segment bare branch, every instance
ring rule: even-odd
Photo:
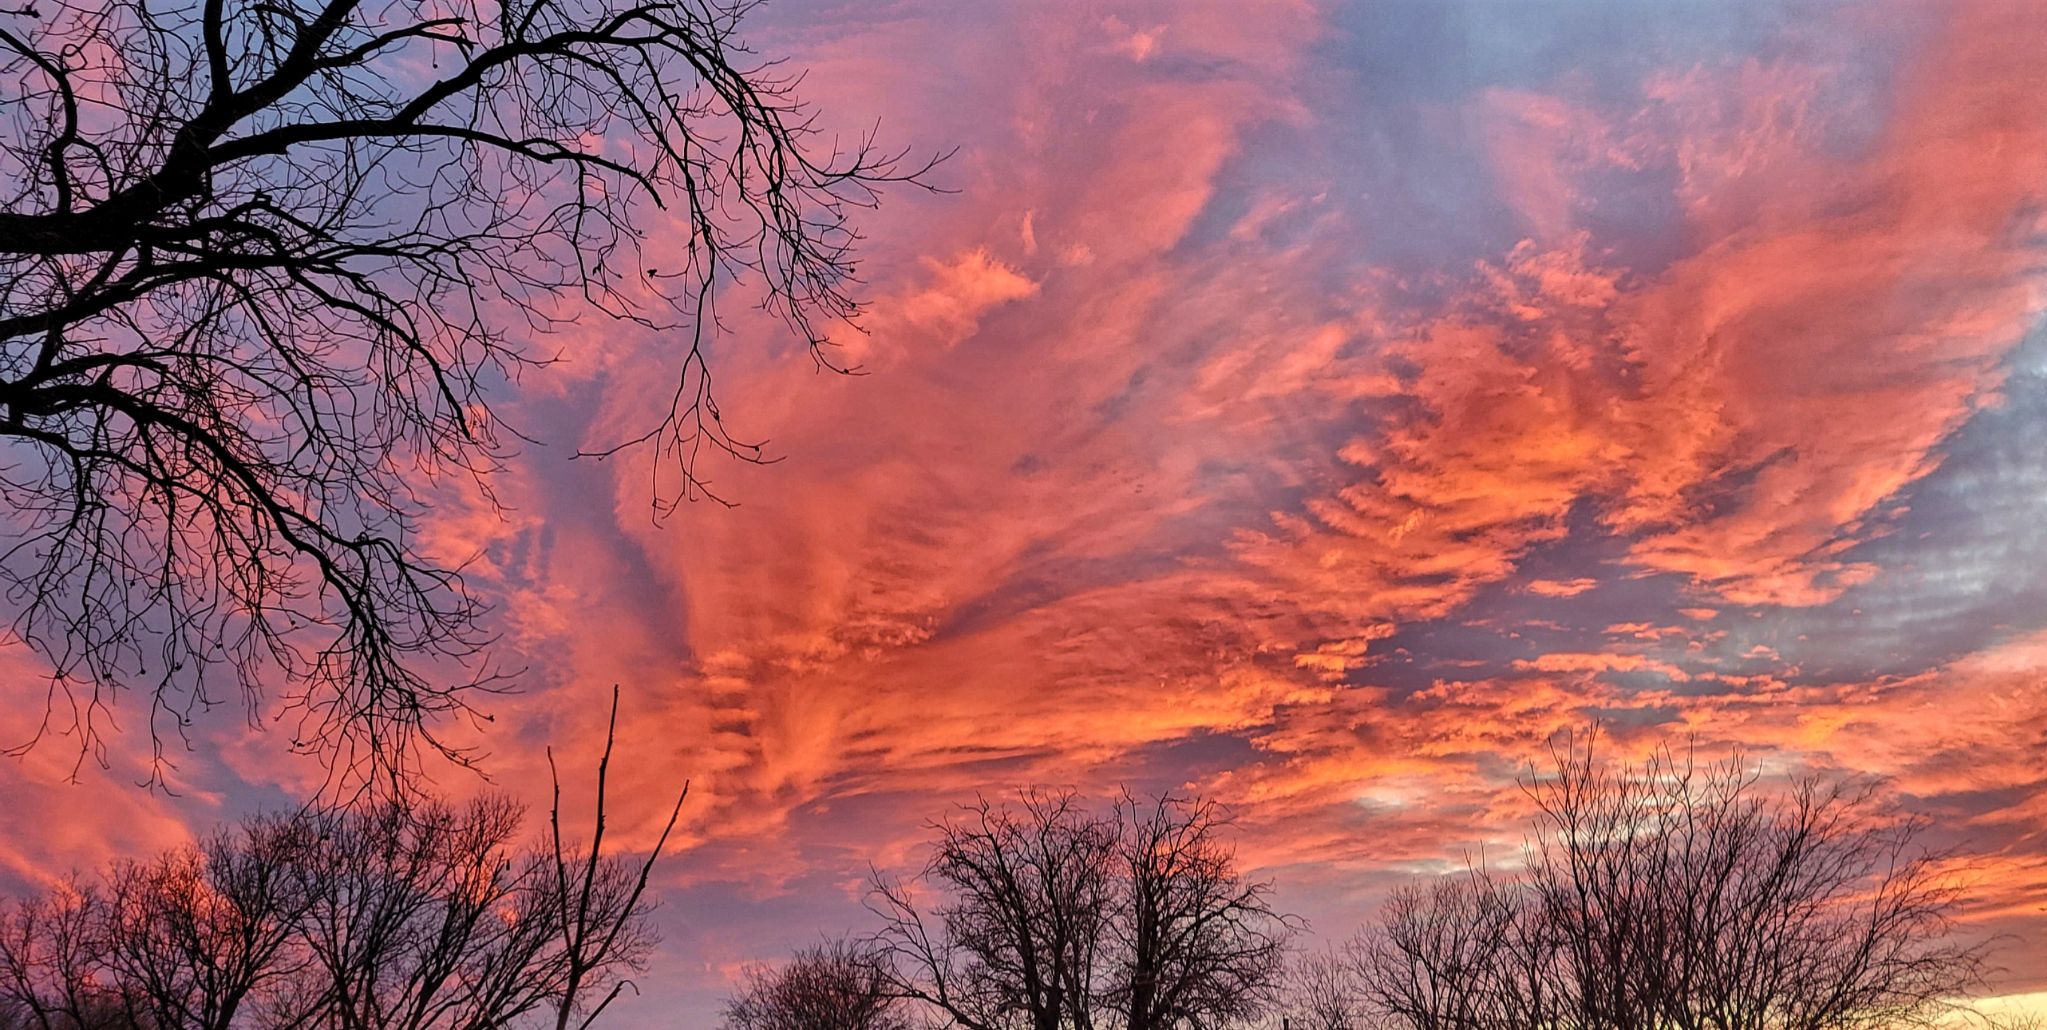
[[[85,755],[101,756],[106,715],[123,692],[148,696],[153,779],[161,780],[191,720],[222,703],[293,724],[292,746],[329,762],[336,790],[402,794],[423,754],[470,761],[435,730],[505,683],[458,559],[422,553],[417,526],[437,490],[470,483],[483,492],[510,452],[491,400],[535,359],[530,337],[593,314],[668,340],[674,392],[622,446],[658,451],[655,512],[702,493],[696,460],[707,451],[753,461],[764,455],[728,432],[713,396],[706,347],[720,329],[714,303],[738,285],[829,366],[830,334],[855,315],[852,213],[928,169],[860,140],[842,151],[794,95],[794,82],[751,54],[736,34],[748,0],[535,0],[425,7],[383,0],[114,0],[56,6],[0,33],[0,436],[0,593],[13,640],[39,652],[50,668],[51,732],[73,734]]]

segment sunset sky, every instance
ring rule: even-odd
[[[2038,3],[1478,2],[777,0],[750,18],[755,49],[790,61],[827,124],[949,158],[929,195],[900,190],[862,216],[867,334],[845,333],[839,356],[868,374],[838,377],[744,311],[712,356],[727,422],[781,461],[702,466],[733,509],[702,502],[656,520],[648,458],[570,459],[630,434],[671,383],[663,340],[588,320],[534,346],[564,359],[525,378],[504,414],[535,439],[498,481],[502,513],[475,496],[447,496],[424,526],[432,553],[471,566],[523,691],[491,702],[484,768],[498,787],[544,806],[548,743],[573,776],[595,758],[611,685],[624,689],[616,806],[641,844],[687,777],[684,845],[660,868],[662,947],[625,1022],[705,1028],[738,966],[871,923],[861,904],[869,867],[907,871],[949,805],[1023,783],[1201,791],[1236,811],[1241,855],[1323,939],[1349,935],[1389,887],[1519,847],[1525,810],[1514,780],[1554,732],[1602,721],[1622,754],[1690,735],[1717,752],[1737,743],[1772,772],[1809,768],[1883,776],[1972,881],[1971,931],[2010,933],[1999,992],[2047,991],[2047,17]],[[0,808],[36,831],[0,835],[0,885],[19,885],[174,843],[225,818],[301,799],[320,773],[226,710],[176,756],[175,797],[138,788],[132,747],[100,770],[61,739],[0,765]],[[0,744],[27,737],[41,716],[44,685],[31,656],[0,650]],[[473,774],[443,772],[450,794],[482,789]]]

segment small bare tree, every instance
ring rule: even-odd
[[[1230,822],[1220,806],[1201,799],[1124,797],[1100,815],[1072,793],[1025,789],[1013,807],[978,800],[959,821],[943,825],[925,876],[945,893],[933,925],[916,906],[908,885],[878,876],[870,905],[884,920],[876,940],[889,957],[899,991],[968,1030],[1088,1030],[1118,1026],[1133,1030],[1205,1030],[1252,1018],[1274,1001],[1295,921],[1270,907],[1270,884],[1243,877],[1224,833]]]
[[[720,327],[713,300],[738,280],[827,366],[832,325],[854,316],[851,208],[874,203],[876,186],[917,176],[865,142],[827,139],[772,62],[754,60],[737,33],[752,0],[460,0],[431,6],[393,0],[48,0],[0,6],[0,544],[0,576],[13,637],[48,660],[55,727],[99,755],[101,710],[127,689],[146,695],[156,762],[199,711],[238,697],[254,717],[267,685],[285,684],[295,748],[328,758],[346,782],[396,778],[420,744],[460,758],[432,729],[493,679],[474,599],[458,571],[417,549],[423,487],[452,472],[487,488],[506,451],[491,411],[497,385],[538,363],[530,337],[592,315],[669,339],[676,390],[630,441],[658,449],[657,507],[698,491],[694,458],[706,449],[757,460],[759,451],[729,435],[713,398],[704,344]]]
[[[1288,968],[1283,987],[1284,999],[1279,1009],[1279,1022],[1283,1030],[1366,1030],[1368,1023],[1361,990],[1355,980],[1352,963],[1347,953],[1332,947],[1298,955]]]
[[[743,972],[741,986],[726,1006],[723,1025],[729,1030],[912,1030],[916,1025],[896,989],[887,954],[872,942],[834,939],[799,950],[789,962],[779,967],[752,965]]]
[[[597,770],[591,835],[586,850],[563,837],[559,781],[551,747],[547,754],[553,791],[549,820],[549,847],[543,859],[541,909],[551,933],[552,960],[562,979],[561,989],[551,995],[556,1030],[590,1026],[631,983],[618,975],[621,970],[638,969],[656,939],[643,917],[644,899],[651,875],[676,825],[690,788],[685,781],[654,845],[636,866],[603,853],[607,824],[608,773],[616,738],[619,692],[614,685],[605,741]]]
[[[1885,809],[1871,784],[1805,776],[1769,791],[1739,753],[1723,762],[1702,762],[1694,752],[1661,751],[1636,768],[1597,760],[1590,735],[1558,744],[1549,771],[1524,783],[1538,810],[1524,873],[1509,878],[1478,871],[1398,895],[1354,947],[1359,979],[1378,1011],[1399,1025],[1425,1030],[1486,1030],[1539,1026],[1576,1030],[1832,1030],[1929,1025],[1955,1014],[1954,1001],[1981,981],[1984,949],[1953,934],[1959,889],[1917,840],[1923,824]]]

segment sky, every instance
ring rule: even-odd
[[[672,342],[586,321],[546,341],[564,360],[525,381],[506,414],[537,439],[497,481],[503,511],[474,496],[447,496],[424,525],[428,549],[470,565],[523,690],[492,702],[484,765],[495,787],[544,805],[544,750],[594,757],[612,684],[624,690],[614,813],[644,843],[682,780],[691,783],[680,847],[660,869],[662,947],[626,1022],[704,1028],[738,967],[872,922],[860,906],[869,869],[908,870],[950,805],[1025,783],[1202,792],[1236,812],[1240,859],[1328,939],[1353,931],[1390,887],[1519,848],[1526,808],[1515,781],[1555,733],[1600,722],[1621,756],[1673,739],[1743,749],[1765,769],[1881,776],[1970,881],[1969,932],[2007,934],[1999,993],[2047,991],[2047,336],[2047,23],[2034,3],[1765,3],[777,0],[748,23],[757,50],[790,59],[826,124],[950,158],[934,175],[944,194],[897,193],[862,218],[867,331],[839,341],[860,377],[824,373],[793,343],[742,317],[712,355],[728,423],[781,460],[703,468],[734,508],[701,503],[657,519],[644,454],[599,463],[569,454],[624,437],[658,399]],[[141,790],[124,758],[80,771],[62,742],[0,765],[0,809],[34,831],[0,835],[0,880],[20,884],[174,843],[225,818],[298,798],[319,775],[229,715],[177,757],[176,795]],[[0,651],[0,734],[30,731],[43,689],[22,655]],[[474,775],[445,772],[450,794],[482,789]]]

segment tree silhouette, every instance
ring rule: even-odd
[[[1115,907],[1113,963],[1103,1002],[1121,1014],[1126,1030],[1173,1030],[1227,1026],[1260,1013],[1274,998],[1283,976],[1285,949],[1296,927],[1270,905],[1271,883],[1244,879],[1235,866],[1234,846],[1223,837],[1231,822],[1228,812],[1211,800],[1163,796],[1144,800],[1126,795],[1118,805],[1119,904]]]
[[[1355,979],[1350,955],[1339,947],[1329,946],[1296,956],[1289,966],[1283,985],[1283,999],[1278,1020],[1283,1030],[1362,1030],[1369,1025],[1363,999]]]
[[[1935,855],[1916,843],[1923,823],[1887,812],[1871,784],[1806,775],[1770,791],[1739,753],[1720,763],[1664,749],[1636,768],[1597,760],[1589,735],[1559,744],[1549,770],[1525,783],[1538,809],[1525,871],[1511,876],[1476,870],[1399,893],[1352,949],[1362,994],[1392,1025],[1423,1030],[1487,1030],[1534,1026],[1589,1030],[1671,1027],[1705,1030],[1823,1030],[1931,1025],[1955,1015],[1955,1001],[1981,982],[1985,952],[1952,934],[1960,894]]]
[[[909,885],[877,877],[871,906],[885,922],[877,938],[899,976],[898,988],[968,1030],[1050,1030],[1087,1025],[1111,926],[1117,823],[1089,810],[1081,798],[1071,792],[1025,789],[1013,807],[981,799],[962,809],[962,818],[943,824],[925,875],[947,892],[933,926],[919,909]]]
[[[7,1030],[225,1030],[318,1027],[442,1030],[482,1027],[589,1027],[608,1011],[656,942],[648,917],[647,882],[679,813],[681,797],[649,854],[637,862],[603,852],[609,740],[599,767],[594,830],[586,844],[562,837],[558,799],[544,843],[520,844],[521,807],[499,796],[456,806],[415,796],[349,808],[312,809],[248,819],[201,842],[0,906],[0,1028]]]
[[[896,990],[886,954],[869,942],[835,939],[799,950],[788,963],[778,967],[752,965],[743,972],[741,987],[726,1006],[723,1025],[729,1030],[911,1030],[916,1026]]]
[[[721,326],[715,301],[739,281],[828,367],[832,326],[854,316],[851,208],[873,204],[879,185],[920,175],[862,137],[844,146],[822,133],[775,64],[754,59],[736,33],[753,0],[463,0],[425,5],[394,0],[42,0],[0,10],[0,431],[0,576],[15,638],[49,663],[51,732],[75,733],[85,755],[105,760],[106,709],[124,691],[146,695],[154,774],[199,711],[238,699],[253,719],[275,687],[296,749],[320,755],[348,783],[397,780],[426,752],[463,758],[433,730],[499,679],[461,571],[421,553],[416,526],[432,488],[467,478],[487,488],[510,449],[490,403],[499,385],[544,362],[531,337],[594,314],[668,339],[674,394],[624,446],[658,450],[657,508],[700,493],[695,460],[706,451],[760,458],[721,423],[704,347]]]
[[[1080,1030],[1112,1026],[1132,1030],[1206,1030],[1257,1017],[1275,999],[1284,970],[1284,950],[1298,923],[1270,906],[1270,883],[1244,878],[1223,835],[1230,822],[1225,810],[1203,799],[1123,797],[1104,815],[1072,793],[1025,789],[1011,806],[979,800],[942,826],[924,877],[941,888],[944,900],[927,916],[909,885],[877,876],[869,906],[884,920],[877,937],[899,993],[918,1002],[945,1024],[976,1030]]]

